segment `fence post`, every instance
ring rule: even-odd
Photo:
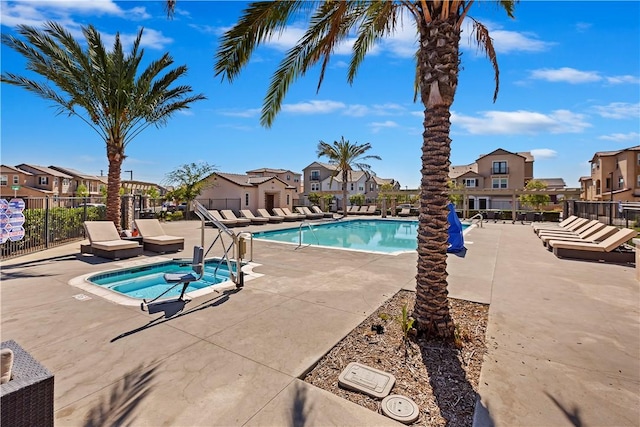
[[[50,236],[49,230],[50,214],[50,201],[49,197],[45,197],[45,222],[44,226],[45,238],[45,248],[49,248]]]

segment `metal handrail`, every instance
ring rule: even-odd
[[[299,229],[299,245],[295,248],[296,250],[302,247],[302,227],[306,225],[307,227],[312,233],[315,238],[318,245],[319,245],[319,240],[316,235],[310,223],[304,221],[300,224]],[[310,246],[310,244],[308,244],[304,247]]]
[[[483,222],[484,218],[482,214],[481,213],[477,213],[477,214],[473,216],[470,218],[469,219],[469,220],[472,224],[474,219],[479,219],[479,223],[481,228],[483,227]]]

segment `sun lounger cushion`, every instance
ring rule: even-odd
[[[178,244],[184,242],[184,238],[175,236],[165,235],[158,236],[148,237],[143,237],[143,243],[151,243],[163,245]]]
[[[111,251],[119,249],[129,249],[136,248],[140,246],[136,241],[120,240],[103,241],[97,242],[92,242],[90,247],[97,249],[108,251]]]
[[[108,241],[113,241],[120,240],[120,236],[114,224],[110,222],[106,221],[85,221],[85,225],[87,232],[87,236],[91,243],[97,242]]]

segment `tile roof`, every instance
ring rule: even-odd
[[[23,164],[25,163],[15,166],[21,170],[24,166],[35,170],[44,174],[50,175],[58,177],[67,178],[71,179],[73,177],[57,170],[47,167],[38,165],[27,164]]]

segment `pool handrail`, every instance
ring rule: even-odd
[[[481,228],[483,227],[483,222],[484,218],[482,214],[483,213],[478,213],[476,214],[467,220],[472,224],[474,219],[479,219],[479,223]]]
[[[315,232],[312,227],[312,224],[306,221],[303,221],[299,226],[299,245],[295,248],[296,250],[302,247],[302,227],[306,225],[312,233],[315,238],[318,245],[320,245],[319,240],[316,235]],[[310,246],[310,244],[309,244],[304,247],[309,246]]]

